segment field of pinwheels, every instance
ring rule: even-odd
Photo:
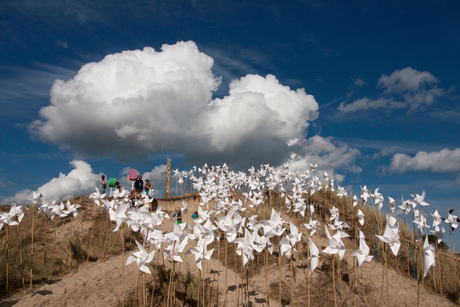
[[[247,173],[229,171],[228,166],[209,167],[205,166],[185,172],[176,171],[176,180],[182,191],[192,188],[194,192],[165,199],[153,199],[145,195],[137,209],[130,204],[127,191],[100,194],[98,190],[88,196],[80,196],[64,202],[47,203],[39,192],[34,192],[30,206],[16,205],[2,206],[1,223],[2,252],[0,261],[1,291],[4,303],[17,306],[67,305],[144,306],[355,306],[416,306],[454,306],[459,303],[459,282],[460,257],[441,245],[446,225],[451,236],[459,221],[452,210],[443,220],[437,210],[432,216],[434,225],[427,225],[425,193],[414,194],[399,206],[390,196],[387,202],[376,188],[373,193],[365,186],[361,188],[360,195],[350,195],[324,173],[318,178],[315,164],[303,173],[291,173],[288,164],[276,169],[267,165],[249,169]],[[182,212],[183,223],[179,224],[169,218],[178,206]],[[404,221],[395,217],[395,210],[403,210]],[[406,224],[406,215],[413,216],[414,224]],[[389,206],[387,215],[381,210],[386,202]],[[149,212],[149,205],[153,201],[155,210]],[[431,231],[435,236],[425,237]],[[191,218],[195,211],[199,217]]]

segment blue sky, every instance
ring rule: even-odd
[[[118,1],[35,1],[23,0],[0,4],[0,92],[2,140],[0,150],[0,192],[3,202],[24,199],[31,190],[41,188],[57,198],[92,190],[100,173],[123,179],[127,168],[134,167],[154,180],[158,194],[163,192],[165,158],[173,158],[173,168],[187,169],[194,165],[228,163],[234,170],[246,170],[250,165],[291,163],[300,169],[309,162],[316,162],[356,194],[362,184],[398,200],[426,190],[431,213],[437,208],[443,216],[449,207],[459,209],[460,169],[460,97],[458,87],[460,83],[460,25],[458,19],[460,4],[454,1],[383,1],[379,2],[357,1],[137,1],[133,3]]]

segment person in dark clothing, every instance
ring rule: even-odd
[[[142,179],[142,176],[138,176],[140,177],[135,181],[135,189],[137,192],[139,196],[143,191],[144,189],[144,183]]]

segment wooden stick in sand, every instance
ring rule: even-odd
[[[122,234],[121,232],[122,246],[122,307],[124,307],[124,269],[125,265],[124,258],[124,231],[125,225],[123,222]]]
[[[281,283],[281,266],[282,262],[281,251],[281,247],[280,245],[279,256],[279,264],[278,262],[279,266],[279,301],[280,307],[282,303],[281,302],[281,290],[282,292]]]
[[[218,261],[217,284],[216,306],[218,306],[219,300],[219,292],[220,274],[220,262],[221,258],[220,255],[221,237],[221,231],[219,228],[219,232],[218,249]]]
[[[335,307],[337,307],[337,299],[336,294],[335,277],[335,266],[333,256],[331,256],[332,265],[333,269],[333,287],[334,297]]]
[[[269,306],[269,302],[268,287],[268,251],[269,250],[265,249],[265,271],[266,289],[266,300],[267,306]]]
[[[33,270],[33,255],[34,249],[33,251],[34,239],[34,221],[35,211],[35,207],[32,203],[32,223],[31,240],[31,244],[30,263],[30,293],[32,293],[32,288]]]
[[[235,296],[236,306],[240,305],[239,304],[238,295],[238,281],[237,264],[237,254],[236,245],[235,247]]]
[[[227,263],[228,245],[228,241],[226,240],[225,258],[225,296],[224,305],[226,306],[228,290],[227,279],[228,281],[228,270]]]
[[[8,229],[8,225],[6,225],[6,295],[8,298],[9,294],[9,266],[8,268],[9,262],[9,246]]]
[[[293,269],[292,260],[292,256],[291,254],[290,261],[291,278],[291,306],[294,306],[294,290],[293,292],[294,286],[294,282]]]

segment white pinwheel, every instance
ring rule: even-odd
[[[450,228],[451,226],[452,231],[456,229],[458,226],[458,217],[452,214],[452,213],[454,210],[453,209],[448,211],[448,219],[447,217],[444,221],[449,224]]]
[[[410,195],[414,198],[413,201],[413,202],[422,206],[428,206],[429,204],[424,201],[426,194],[424,190],[422,194],[423,195],[419,195],[415,193]]]
[[[193,247],[187,250],[184,254],[184,255],[193,254],[195,258],[195,263],[199,270],[202,271],[202,261],[203,259],[210,260],[211,257],[214,249],[212,249],[208,251],[207,248],[207,244],[200,240],[198,243],[197,247]]]
[[[89,198],[94,200],[94,201],[102,199],[107,195],[105,193],[101,194],[100,193],[98,188],[96,186],[95,189],[97,191],[90,194]]]
[[[354,195],[353,198],[353,205],[355,208],[358,203],[358,199],[356,195]]]
[[[16,205],[16,202],[14,202],[9,206],[11,207],[10,211],[10,215],[14,215],[17,216],[18,221],[20,224],[24,216],[24,210],[29,210],[26,206],[22,204],[20,205]]]
[[[417,241],[421,240],[421,236],[424,228],[428,228],[431,227],[427,225],[426,222],[426,218],[421,214],[419,210],[414,209],[414,218],[413,222],[416,226],[415,239]]]
[[[163,255],[165,261],[167,257],[169,255],[170,255],[173,261],[179,262],[183,262],[182,257],[181,259],[181,254],[183,251],[188,242],[188,236],[184,236],[186,237],[183,237],[182,241],[176,241],[174,240],[165,242],[169,244],[168,245],[163,251]],[[167,237],[168,234],[164,236]]]
[[[0,229],[2,229],[3,225],[6,224],[9,226],[13,226],[18,225],[20,224],[18,222],[13,220],[13,218],[16,216],[13,214],[2,212],[0,212]]]
[[[435,226],[434,227],[434,231],[430,231],[437,237],[438,245],[441,242],[444,237],[444,233],[446,232],[444,228],[437,225]]]
[[[396,204],[394,199],[390,197],[388,197],[389,202],[389,206],[392,214],[394,214],[395,208],[396,208]]]
[[[369,256],[370,249],[366,243],[364,234],[358,227],[359,233],[359,248],[353,252],[352,257],[357,257],[358,264],[359,268],[363,262],[369,263],[373,257],[374,256]]]
[[[410,200],[404,201],[403,196],[402,199],[402,205],[398,207],[403,210],[404,210],[405,214],[411,213],[410,212],[412,209],[412,201]]]
[[[399,249],[401,244],[399,238],[399,224],[396,218],[393,217],[389,215],[386,216],[387,222],[383,236],[381,236],[375,235],[381,240],[389,244],[390,248],[395,256],[397,256]]]
[[[325,229],[326,235],[328,239],[329,246],[324,249],[323,252],[329,254],[339,254],[340,259],[341,261],[345,253],[345,246],[341,239],[341,233],[340,231],[335,234],[336,235],[331,236],[328,230],[328,226],[325,226]]]
[[[214,210],[207,210],[205,211],[200,208],[202,207],[198,207],[198,216],[199,216],[195,221],[196,223],[200,223],[200,224],[210,219],[212,219],[212,212],[213,214]]]
[[[120,226],[126,221],[130,219],[126,216],[126,211],[129,207],[129,204],[125,204],[120,206],[115,210],[117,211],[111,210],[110,211],[110,217],[111,221],[115,221],[117,222],[117,226],[114,230],[113,232],[119,231]]]
[[[189,206],[183,199],[181,203],[182,207],[181,209],[182,213],[182,214],[186,214],[188,209],[188,205]]]
[[[339,216],[339,209],[336,208],[334,204],[331,210],[330,208],[331,215],[330,220],[331,221],[335,219],[335,218]]]
[[[357,219],[358,217],[358,221],[362,226],[364,223],[364,216],[365,216],[363,212],[359,209],[358,208]]]
[[[375,205],[379,206],[378,207],[378,210],[382,210],[380,209],[384,206],[383,205],[384,198],[382,194],[378,192],[379,188],[376,188],[374,192],[374,194],[372,194],[372,198],[376,199],[375,200]]]
[[[288,259],[290,259],[291,253],[291,251],[296,251],[295,247],[291,245],[289,238],[286,236],[280,240],[280,248],[281,256],[283,256],[287,258]]]
[[[442,219],[437,210],[437,208],[433,214],[431,214],[433,219],[433,227],[438,226],[440,223],[441,225]]]
[[[142,245],[136,240],[135,242],[139,249],[139,251],[134,253],[130,255],[129,256],[127,260],[126,265],[128,265],[134,262],[138,265],[139,270],[140,270],[146,273],[151,274],[151,273],[147,265],[149,263],[154,259],[155,250],[154,250],[150,253],[148,253]]]
[[[347,195],[347,193],[344,187],[342,187],[338,186],[337,191],[338,189],[337,193],[337,197],[342,198],[342,197],[346,197]]]
[[[287,207],[287,212],[289,212],[291,208],[291,201],[289,199],[290,196],[288,194],[287,197],[285,199],[286,209]]]
[[[361,187],[361,197],[364,201],[366,204],[367,200],[372,196],[369,193],[369,192],[366,185],[363,187]]]
[[[310,216],[310,221],[307,225],[305,222],[304,226],[308,229],[310,230],[310,236],[314,235],[318,226],[321,226],[321,223],[319,221],[313,220]]]
[[[296,243],[301,242],[301,237],[302,233],[299,233],[298,229],[291,221],[290,224],[290,234],[287,236],[291,245],[291,246],[295,246]]]
[[[75,218],[76,218],[78,214],[77,209],[81,207],[81,205],[77,204],[72,205],[69,200],[68,202],[67,200],[66,206],[67,210],[64,211],[65,214],[70,215],[72,214],[74,217]]]
[[[432,243],[430,245],[428,242],[428,235],[427,237],[426,235],[423,249],[424,269],[424,276],[422,277],[425,277],[430,267],[435,267],[435,248]]]
[[[57,205],[53,206],[53,208],[51,212],[51,219],[53,220],[55,216],[63,217],[67,217],[67,214],[65,210],[65,206],[62,201],[61,201],[60,205]]]
[[[309,274],[311,274],[316,268],[319,262],[319,251],[317,247],[309,237],[309,247],[310,255],[308,259],[310,260],[310,270]]]

